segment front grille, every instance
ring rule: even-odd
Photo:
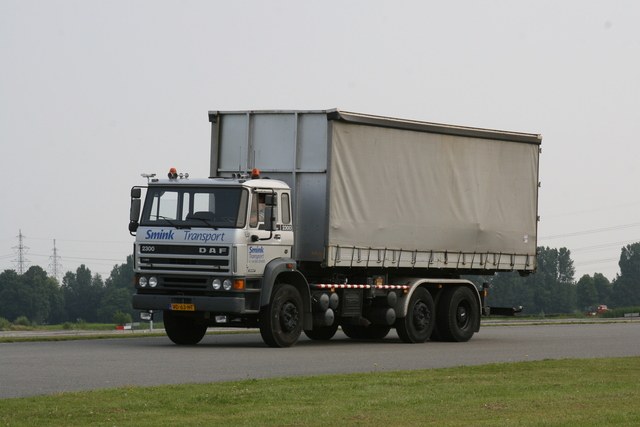
[[[211,259],[195,258],[173,258],[153,257],[155,258],[148,257],[140,258],[140,265],[147,265],[151,266],[156,265],[172,265],[195,266],[208,266],[214,269],[219,269],[222,267],[228,267],[230,261],[226,260]]]
[[[226,273],[230,271],[230,247],[226,246],[202,245],[183,245],[149,244],[138,244],[136,254],[138,261],[137,266],[139,271],[152,272],[178,272],[183,271],[197,274],[212,273]]]

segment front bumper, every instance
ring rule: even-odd
[[[195,311],[202,312],[211,312],[223,314],[256,314],[258,310],[247,309],[246,299],[243,297],[215,297],[193,296],[155,295],[134,294],[132,300],[133,309],[142,310],[171,310],[171,303],[188,304],[195,304]]]

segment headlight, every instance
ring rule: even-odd
[[[156,287],[158,283],[158,282],[157,278],[152,276],[149,280],[149,283],[150,287]]]
[[[224,290],[230,290],[232,287],[232,281],[228,279],[225,279],[223,283],[223,286]]]
[[[212,283],[213,289],[215,290],[219,290],[221,288],[222,284],[220,280],[221,279],[214,279]]]
[[[148,281],[146,277],[143,276],[139,278],[138,284],[142,287],[146,287],[148,283]]]

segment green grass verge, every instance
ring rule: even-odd
[[[640,357],[607,359],[551,360],[429,370],[385,372],[382,366],[372,366],[372,373],[271,379],[208,384],[152,387],[126,387],[88,392],[78,392],[29,398],[0,400],[0,424],[5,425],[38,426],[42,425],[151,426],[176,425],[283,426],[353,426],[428,425],[443,426],[553,426],[640,425],[640,390],[637,383],[640,376]]]

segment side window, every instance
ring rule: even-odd
[[[264,223],[265,207],[265,194],[260,194],[258,193],[253,195],[252,199],[250,221],[250,227],[254,228],[258,227],[259,223]]]
[[[290,224],[291,222],[289,194],[287,193],[283,193],[281,197],[281,201],[282,219],[283,224]]]

